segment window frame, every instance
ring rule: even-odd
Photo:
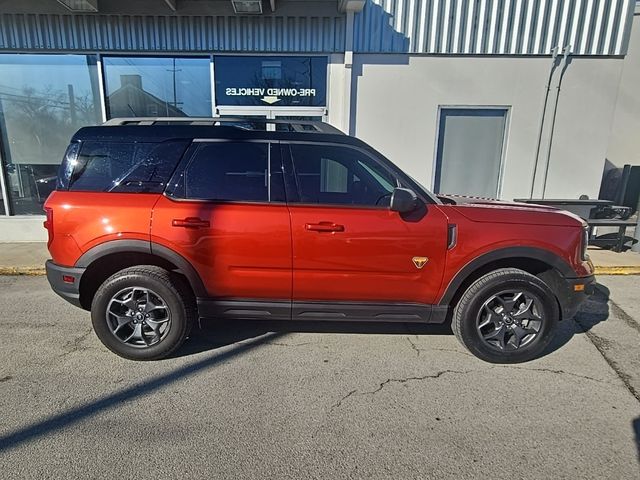
[[[206,138],[195,138],[186,150],[182,158],[169,181],[166,189],[164,190],[163,195],[171,201],[196,203],[217,204],[276,205],[287,205],[286,175],[283,168],[280,150],[280,141],[267,139],[228,139],[220,138],[216,139]],[[267,145],[267,150],[268,186],[267,184],[268,197],[267,201],[241,200],[199,199],[178,196],[175,191],[179,181],[186,171],[192,160],[203,145],[208,143],[262,143]],[[279,169],[283,174],[283,181],[285,187],[283,192],[285,196],[284,200],[271,200],[271,173]]]
[[[431,199],[427,200],[421,197],[424,192],[420,189],[416,189],[416,185],[412,182],[407,181],[404,175],[400,175],[398,170],[391,168],[381,159],[368,150],[349,144],[333,142],[329,142],[281,140],[282,156],[282,162],[284,166],[285,176],[285,190],[288,204],[296,206],[327,208],[363,209],[372,210],[389,210],[389,206],[341,204],[315,203],[309,203],[300,201],[301,195],[295,167],[295,161],[291,149],[291,145],[311,145],[319,147],[339,147],[354,150],[369,158],[395,180],[396,188],[400,187],[405,184],[412,188],[421,198],[425,203],[434,203]]]

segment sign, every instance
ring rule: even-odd
[[[317,57],[284,56],[280,57],[232,56],[215,56],[214,61],[216,106],[304,106],[326,106],[327,57]]]

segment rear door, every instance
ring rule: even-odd
[[[284,147],[293,164],[293,188],[297,189],[297,198],[290,199],[293,246],[293,285],[294,315],[296,311],[295,302],[355,302],[416,303],[429,304],[434,302],[442,279],[446,249],[447,223],[445,215],[433,203],[412,215],[402,215],[389,209],[392,190],[402,182],[369,152],[345,145],[291,143]],[[420,264],[422,258],[427,259],[426,264]]]
[[[290,222],[284,194],[283,178],[278,145],[264,141],[196,141],[190,148],[182,165],[174,176],[166,195],[161,198],[154,209],[152,224],[152,241],[164,245],[185,257],[197,270],[206,287],[212,313],[220,312],[219,305],[225,305],[224,313],[250,318],[267,316],[289,318],[292,279]]]

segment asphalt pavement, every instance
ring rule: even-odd
[[[599,277],[603,286],[576,319],[561,323],[556,339],[542,358],[525,364],[505,366],[487,364],[466,353],[446,327],[357,324],[285,324],[205,322],[173,359],[143,363],[121,359],[103,347],[92,332],[88,313],[72,307],[51,292],[44,277],[4,277],[0,277],[0,473],[1,478],[165,478],[248,479],[455,478],[530,479],[555,478],[640,479],[640,314],[637,283],[640,277]]]

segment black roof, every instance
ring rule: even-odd
[[[424,201],[428,203],[442,203],[438,199],[386,158],[366,143],[354,137],[345,134],[331,125],[321,122],[276,120],[237,118],[208,118],[204,119],[188,118],[122,118],[111,120],[100,126],[84,127],[77,131],[71,141],[138,142],[158,142],[181,139],[269,140],[324,142],[350,145],[369,152],[390,168],[402,179],[403,183],[412,187],[417,192],[421,192]],[[246,128],[246,125],[260,122],[291,125],[290,131],[271,131]]]
[[[334,127],[324,122],[277,120],[237,118],[210,118],[206,119],[194,118],[156,118],[152,119],[142,118],[133,119],[113,119],[102,125],[80,128],[73,137],[72,141],[98,140],[115,142],[120,141],[159,142],[174,139],[195,139],[199,138],[210,139],[235,139],[240,140],[255,139],[278,140],[316,141],[350,144],[366,148],[367,144],[343,133]],[[285,125],[288,130],[269,131],[249,128],[255,123]]]

